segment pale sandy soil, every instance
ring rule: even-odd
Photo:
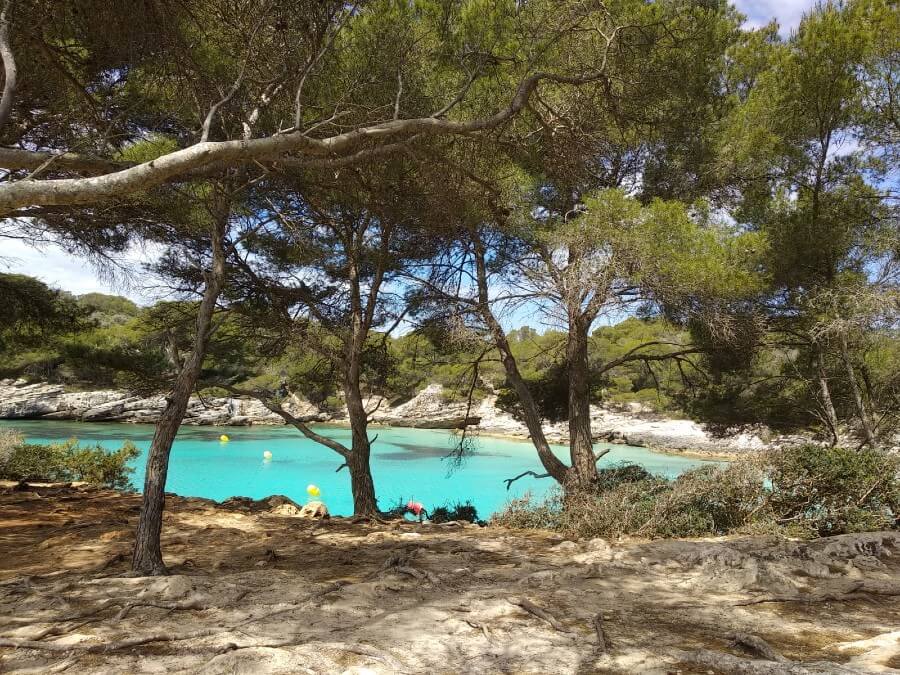
[[[803,673],[900,672],[900,533],[881,533],[799,542],[763,537],[643,542],[567,541],[552,534],[465,526],[353,524],[341,518],[318,524],[268,512],[265,505],[223,507],[201,500],[169,498],[163,545],[173,575],[166,578],[130,578],[125,574],[139,498],[94,490],[37,488],[27,491],[0,490],[0,646],[0,672],[133,673]]]

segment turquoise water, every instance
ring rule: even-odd
[[[171,454],[167,491],[186,496],[206,497],[219,501],[235,495],[259,498],[281,493],[301,503],[306,500],[306,486],[312,482],[321,488],[323,500],[334,515],[353,513],[348,471],[334,472],[342,462],[338,454],[309,440],[290,427],[187,427],[180,429]],[[554,484],[550,479],[521,478],[508,493],[502,480],[528,470],[543,473],[535,451],[529,442],[483,437],[476,439],[475,453],[456,469],[445,458],[454,445],[455,437],[450,431],[400,428],[372,428],[369,434],[378,436],[373,446],[372,471],[381,508],[392,508],[399,499],[422,501],[427,510],[443,504],[470,500],[483,518],[500,509],[508,499],[529,492],[541,496]],[[113,450],[129,439],[143,451],[134,463],[133,485],[142,487],[145,461],[154,428],[150,425],[48,421],[0,421],[0,427],[14,427],[23,432],[30,443],[54,442],[74,437],[84,444],[98,443]],[[597,444],[612,449],[600,462],[601,467],[625,461],[637,463],[656,474],[673,477],[705,461],[655,453],[643,448],[619,445]],[[316,427],[319,432],[350,445],[350,429],[326,426]],[[557,445],[554,452],[565,458],[568,449]],[[267,450],[272,453],[272,461],[264,461],[263,454]],[[218,437],[225,433],[231,441],[222,444]]]

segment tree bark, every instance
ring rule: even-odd
[[[348,339],[345,345],[346,360],[344,376],[344,392],[351,428],[352,444],[347,463],[351,478],[351,489],[354,501],[354,516],[377,517],[378,511],[370,464],[371,445],[367,434],[368,414],[364,406],[360,383],[362,374],[363,353],[374,313],[383,269],[380,265],[373,283],[367,306],[363,304],[359,266],[367,221],[363,221],[358,227],[354,225],[348,239],[351,243],[348,252],[348,279],[350,283],[351,324]]]
[[[841,331],[839,338],[841,357],[844,365],[856,408],[860,421],[865,440],[865,442],[874,448],[877,444],[873,427],[871,423],[862,393],[859,387],[851,357],[850,356],[845,332]]]
[[[578,313],[570,313],[566,352],[568,379],[568,404],[570,451],[572,471],[572,480],[579,489],[589,489],[597,484],[598,476],[595,456],[593,450],[590,413],[590,386],[588,372],[588,324]]]
[[[347,457],[347,464],[350,474],[355,516],[377,516],[378,510],[370,463],[371,446],[367,432],[368,416],[363,403],[358,381],[345,383],[345,397],[351,428],[352,443],[351,450]]]
[[[173,389],[167,398],[167,404],[157,425],[149,452],[147,463],[142,505],[138,523],[132,562],[133,571],[144,576],[159,576],[167,573],[162,556],[160,540],[162,525],[162,516],[165,504],[165,487],[170,453],[174,439],[183,419],[191,395],[197,382],[213,328],[212,318],[225,278],[225,257],[223,242],[228,220],[228,207],[224,207],[211,229],[213,258],[211,270],[206,273],[206,286],[198,312],[196,324],[196,333],[191,353],[179,373]]]
[[[560,484],[565,485],[568,481],[569,468],[553,453],[543,431],[540,414],[536,403],[519,370],[504,330],[495,317],[490,306],[484,248],[478,233],[473,231],[472,236],[474,247],[476,267],[476,276],[478,291],[478,310],[489,330],[500,355],[507,378],[516,392],[522,410],[523,418],[541,462],[546,472]]]
[[[824,355],[820,343],[813,341],[812,346],[815,353],[817,377],[825,420],[832,437],[832,447],[838,444],[838,420],[830,393],[825,365]]]

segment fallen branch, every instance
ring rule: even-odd
[[[573,632],[564,626],[553,616],[545,610],[523,597],[522,599],[510,599],[511,604],[518,606],[527,612],[549,623],[557,632],[569,633]]]

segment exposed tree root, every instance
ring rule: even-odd
[[[788,595],[770,596],[731,603],[731,606],[746,606],[769,603],[794,603],[812,604],[825,602],[867,599],[872,595],[896,596],[900,595],[900,587],[886,586],[859,581],[852,584],[846,591],[801,595]]]
[[[470,627],[480,630],[484,636],[487,641],[491,642],[490,632],[486,625],[477,621],[471,620],[464,620]]]
[[[744,650],[750,654],[768,660],[778,662],[784,662],[788,661],[767,642],[761,638],[751,634],[737,633],[730,636],[732,644]]]
[[[439,582],[439,578],[428,570],[424,570],[408,566],[396,566],[390,569],[400,573],[408,575],[420,580],[426,580],[433,585],[437,585]]]
[[[176,641],[206,637],[231,631],[267,618],[299,609],[307,602],[335,591],[345,586],[347,582],[336,582],[310,594],[296,605],[257,617],[251,617],[230,628],[207,629],[181,634],[168,633],[151,635],[112,642],[84,644],[61,644],[36,640],[26,640],[10,638],[0,638],[0,647],[7,647],[64,653],[76,651],[84,653],[102,653],[120,650],[155,642]],[[142,601],[126,603],[116,618],[121,618],[124,612],[138,606],[150,606],[173,610],[190,609],[209,609],[195,600],[179,602],[160,602]],[[126,601],[114,599],[93,610],[88,615],[96,614],[110,606],[121,604]],[[51,630],[40,635],[40,637],[59,632],[71,632],[75,628],[70,628],[65,631]],[[249,591],[243,591],[236,599],[244,597]],[[91,622],[86,621],[78,626]],[[234,600],[226,604],[233,604]]]
[[[118,641],[86,644],[62,644],[29,640],[22,640],[7,638],[0,638],[0,647],[11,647],[19,649],[30,649],[63,653],[77,651],[85,653],[103,653],[116,651],[155,642],[179,641],[211,636],[222,633],[222,629],[206,629],[180,634],[171,633],[155,634]]]
[[[349,522],[352,524],[371,523],[386,525],[390,524],[390,521],[384,519],[377,515],[358,515],[351,518]]]
[[[776,661],[756,659],[745,659],[725,653],[708,650],[699,650],[680,655],[681,660],[688,663],[705,667],[729,675],[860,675],[859,671],[829,662],[820,662],[800,663],[788,661]]]
[[[604,629],[602,612],[595,615],[592,621],[597,638],[597,652],[604,653],[609,650],[610,644],[608,640]]]
[[[553,616],[545,610],[524,598],[519,599],[509,599],[511,603],[521,608],[531,614],[547,622],[556,630],[563,633],[571,633],[573,632],[564,626]]]
[[[136,601],[125,604],[115,617],[118,620],[124,619],[130,612],[133,608],[144,606],[172,610],[170,611],[183,610],[206,610],[211,608],[207,605],[201,603],[199,599],[187,600],[189,601],[174,602]]]
[[[235,625],[232,629],[240,628],[250,624],[259,622],[266,619],[300,609],[307,603],[341,589],[349,585],[349,582],[343,581],[337,581],[309,594],[302,600],[289,607],[280,609],[263,615],[251,617]],[[222,628],[222,633],[226,630]]]
[[[119,620],[124,619],[134,608],[143,606],[167,609],[171,611],[186,610],[205,610],[218,608],[201,603],[199,598],[178,602],[143,600],[134,601],[122,598],[112,598],[101,602],[98,606],[86,611],[61,617],[42,619],[13,619],[14,623],[23,624],[56,623],[66,623],[92,617],[113,606],[123,606],[115,618]],[[239,601],[249,593],[250,589],[246,589],[223,606],[228,606]],[[59,629],[52,628],[33,639],[39,639],[49,635],[60,634]],[[87,621],[74,627],[61,632],[70,632],[76,628],[93,621]]]
[[[354,644],[338,643],[323,643],[324,647],[335,649],[367,657],[380,662],[389,667],[393,672],[404,673],[408,673],[409,669],[402,663],[392,655],[384,651],[371,646],[359,643]]]

